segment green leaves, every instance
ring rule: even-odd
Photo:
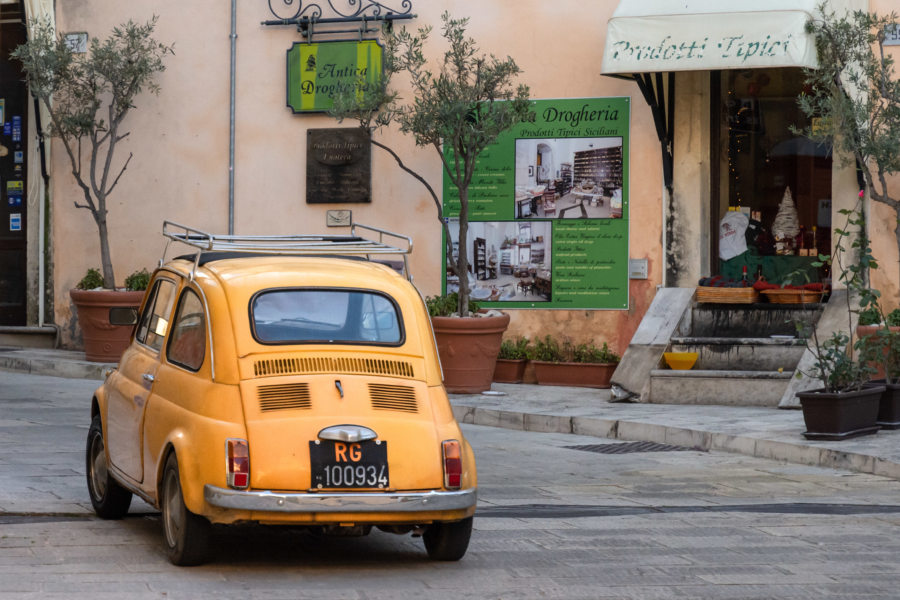
[[[130,133],[119,128],[134,105],[135,98],[145,90],[156,93],[160,90],[154,78],[165,69],[163,58],[173,52],[173,47],[158,43],[152,36],[157,20],[156,16],[146,23],[138,24],[130,21],[114,29],[108,38],[102,41],[96,38],[90,40],[88,51],[83,54],[75,54],[48,20],[31,21],[32,34],[27,42],[16,48],[10,55],[22,63],[32,93],[50,113],[50,123],[46,125],[49,134],[59,138],[69,158],[73,174],[83,196],[83,202],[75,201],[75,207],[89,209],[98,228],[104,286],[110,289],[116,286],[109,250],[107,227],[107,197],[114,189],[127,168],[131,154],[123,161],[114,162],[117,143]]]

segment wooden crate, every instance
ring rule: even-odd
[[[770,303],[791,304],[795,304],[816,303],[820,302],[823,294],[821,291],[816,291],[796,289],[775,289],[771,290],[763,290],[762,294]]]
[[[697,286],[696,297],[697,302],[706,303],[716,303],[745,304],[754,303],[759,300],[759,294],[752,287],[734,288]]]

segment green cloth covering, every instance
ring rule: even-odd
[[[784,255],[762,256],[747,251],[729,260],[720,260],[720,274],[727,279],[741,280],[742,270],[746,264],[748,277],[751,283],[756,281],[756,274],[758,265],[762,265],[762,271],[766,281],[779,285],[784,283],[796,285],[820,281],[819,269],[811,265],[819,258],[793,255]],[[788,276],[793,274],[790,281]]]

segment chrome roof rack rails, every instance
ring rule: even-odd
[[[402,274],[412,282],[407,256],[412,252],[413,242],[410,237],[362,224],[352,224],[350,235],[294,235],[272,236],[245,236],[212,234],[167,220],[163,224],[163,236],[168,239],[159,265],[164,263],[169,244],[173,241],[185,244],[198,249],[194,261],[194,267],[191,274],[192,278],[199,264],[201,252],[206,251],[233,252],[251,252],[293,256],[312,255],[337,255],[362,256],[374,261],[373,256],[384,255],[402,256]]]

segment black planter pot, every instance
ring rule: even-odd
[[[859,391],[829,393],[822,389],[798,392],[797,396],[801,403],[807,431],[803,434],[807,439],[836,441],[876,433],[880,427],[876,421],[878,416],[881,397],[886,389],[884,385],[875,385],[865,387]]]
[[[886,388],[881,396],[877,418],[877,424],[883,429],[889,429],[891,430],[900,429],[900,384],[887,384],[884,378],[870,382]]]

